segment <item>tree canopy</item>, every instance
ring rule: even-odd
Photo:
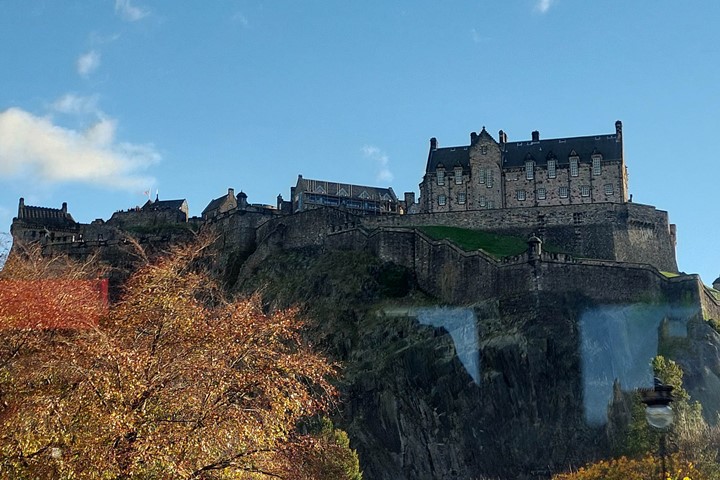
[[[20,335],[34,340],[5,353],[0,368],[0,476],[15,478],[182,478],[253,479],[360,478],[357,459],[342,432],[301,433],[297,425],[327,411],[337,394],[327,379],[335,369],[302,338],[303,323],[294,309],[266,314],[258,297],[230,301],[203,267],[202,256],[206,243],[177,248],[155,263],[142,267],[128,279],[120,301],[110,306],[96,327],[58,331],[45,328],[0,330],[3,343]],[[8,264],[6,275],[33,267],[26,261],[20,265]]]

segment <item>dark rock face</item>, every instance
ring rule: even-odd
[[[579,291],[554,293],[550,290],[506,294],[484,301],[452,308],[438,306],[436,300],[414,289],[411,276],[365,252],[306,250],[273,254],[255,266],[237,285],[238,291],[249,292],[261,287],[267,302],[276,308],[301,303],[313,323],[308,334],[315,344],[344,365],[339,383],[343,401],[336,423],[349,433],[353,447],[358,450],[365,479],[518,479],[547,478],[552,474],[610,454],[611,447],[604,422],[588,421],[590,407],[603,413],[613,396],[613,373],[623,371],[638,336],[655,335],[658,350],[674,347],[687,374],[690,393],[708,399],[718,394],[720,336],[691,307],[686,337],[677,341],[678,329],[667,326],[677,308],[653,306],[626,310],[601,304]],[[599,388],[607,398],[590,405],[587,397]],[[608,323],[595,331],[582,326],[588,321]],[[637,323],[639,317],[643,328],[614,327]],[[662,298],[649,291],[648,298]]]

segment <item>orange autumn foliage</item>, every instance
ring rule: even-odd
[[[637,459],[630,459],[626,457],[609,460],[603,460],[583,467],[574,472],[554,475],[551,480],[653,480],[661,478],[661,463],[655,455],[648,455]],[[697,470],[694,464],[683,459],[676,454],[667,458],[668,475],[665,480],[710,480],[705,476]]]
[[[110,308],[98,327],[46,338],[43,346],[6,362],[4,378],[0,378],[0,478],[180,478],[233,479],[278,478],[295,479],[328,478],[316,468],[324,462],[304,461],[318,455],[333,456],[350,450],[297,432],[298,421],[322,412],[331,406],[336,393],[327,380],[335,368],[309,347],[300,334],[304,325],[294,310],[265,314],[258,298],[230,300],[203,270],[199,260],[206,245],[200,244],[176,249],[156,264],[143,267],[128,280],[121,300]]]

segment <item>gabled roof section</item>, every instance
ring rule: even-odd
[[[450,170],[457,166],[461,166],[464,170],[470,168],[469,159],[469,147],[465,146],[458,147],[453,147],[439,148],[430,151],[426,168],[426,172],[435,172],[439,166],[443,166],[446,170]]]
[[[17,219],[27,223],[42,225],[48,227],[65,228],[78,226],[76,222],[67,210],[67,204],[64,202],[61,209],[25,205],[23,197],[19,201],[18,215]]]
[[[228,201],[232,204],[236,204],[235,199],[234,193],[234,189],[230,188],[227,194],[220,197],[212,200],[205,208],[201,213],[202,216],[209,212],[221,209]]]
[[[169,200],[159,201],[161,200],[157,199],[153,202],[148,200],[142,208],[144,210],[181,210],[186,201],[185,199]]]
[[[515,142],[509,142],[501,145],[503,156],[503,168],[522,167],[528,156],[532,156],[540,166],[546,164],[551,152],[557,160],[558,165],[568,165],[570,155],[576,154],[580,158],[580,162],[590,163],[592,154],[602,154],[604,161],[622,160],[622,144],[614,133],[609,135],[576,137],[560,139],[551,139],[535,141]]]
[[[369,199],[376,200],[381,200],[384,195],[389,196],[393,202],[397,202],[397,197],[391,187],[379,187],[349,184],[310,179],[299,177],[296,189],[297,193],[303,192],[321,194],[321,195],[338,196],[362,199],[361,194],[365,191]],[[321,188],[324,193],[318,193]]]

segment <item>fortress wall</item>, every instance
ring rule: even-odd
[[[179,210],[151,210],[147,211],[141,210],[131,210],[127,211],[119,211],[114,213],[107,223],[118,228],[125,229],[136,227],[155,227],[169,224],[186,223],[186,217],[184,213]]]
[[[704,286],[698,276],[698,281],[700,293],[700,300],[702,304],[705,318],[710,319],[714,319],[720,321],[720,300],[711,292],[709,288]]]
[[[274,218],[260,225],[257,230],[257,241],[260,242],[269,235],[283,232],[282,246],[286,248],[300,248],[310,246],[320,246],[324,244],[326,234],[341,228],[345,228],[359,224],[358,217],[347,212],[332,208],[319,208],[296,213],[292,215]]]
[[[666,271],[677,271],[674,243],[674,237],[670,230],[667,212],[645,205],[629,203],[621,204],[604,203],[594,204],[500,209],[374,217],[363,219],[363,223],[369,228],[380,226],[412,226],[435,225],[477,229],[527,238],[533,234],[537,235],[549,245],[581,257],[613,260],[652,264]]]
[[[368,248],[368,234],[363,228],[353,228],[334,232],[328,235],[326,239],[325,245],[329,248],[337,250],[364,250]]]

